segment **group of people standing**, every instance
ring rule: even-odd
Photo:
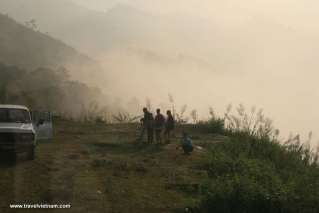
[[[157,109],[155,118],[154,118],[152,113],[148,111],[148,109],[147,108],[143,108],[144,117],[141,120],[142,128],[141,133],[138,141],[142,141],[146,131],[147,135],[147,139],[148,143],[152,143],[154,138],[154,131],[155,133],[155,137],[157,144],[161,144],[163,139],[161,138],[164,132],[165,142],[168,143],[170,142],[171,134],[175,127],[175,121],[173,116],[170,110],[167,110],[166,114],[166,118],[161,113],[160,109]],[[187,133],[183,131],[182,134],[180,146],[181,147],[183,148],[185,154],[190,154],[193,150],[192,140],[190,138]]]
[[[140,141],[142,141],[144,136],[145,132],[147,133],[147,142],[152,143],[154,139],[154,131],[155,133],[155,138],[157,143],[162,143],[163,141],[162,135],[164,134],[165,140],[168,144],[170,141],[171,134],[174,129],[175,125],[175,122],[172,114],[170,110],[167,110],[166,115],[166,119],[163,113],[162,115],[160,109],[157,109],[155,118],[154,118],[152,113],[148,111],[148,109],[147,108],[143,108],[144,117],[141,120],[142,125],[142,129],[140,137]]]

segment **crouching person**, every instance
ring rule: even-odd
[[[193,150],[193,146],[191,138],[190,138],[186,132],[183,132],[182,135],[181,141],[181,145],[179,145],[183,148],[184,154],[190,154]]]

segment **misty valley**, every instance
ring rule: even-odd
[[[315,25],[319,3],[312,1],[264,0],[228,1],[222,2],[205,0],[201,1],[99,0],[0,0],[0,212],[51,212],[170,213],[188,212],[199,213],[221,212],[230,213],[319,213],[319,116],[318,112],[319,100],[317,60],[319,30]]]

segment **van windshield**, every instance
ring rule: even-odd
[[[0,123],[31,123],[31,120],[29,111],[22,109],[14,109],[4,108],[0,108]]]

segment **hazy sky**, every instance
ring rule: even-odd
[[[94,9],[105,11],[115,5],[120,3],[124,4],[128,4],[138,8],[159,13],[165,13],[178,14],[182,13],[215,20],[214,22],[226,24],[238,24],[257,14],[263,14],[275,20],[293,27],[304,28],[308,30],[319,30],[315,20],[318,19],[319,2],[315,0],[246,0],[224,0],[222,1],[210,0],[133,0],[85,0],[72,0]]]
[[[170,69],[176,71],[170,75],[177,79],[180,83],[178,87],[172,85],[174,81],[166,80],[164,84],[159,81],[152,82],[156,89],[165,86],[166,90],[158,90],[159,96],[164,97],[168,90],[174,91],[181,102],[185,102],[192,106],[192,100],[196,100],[197,104],[193,104],[204,109],[208,103],[214,105],[221,113],[227,103],[243,103],[248,106],[253,105],[263,107],[285,133],[290,132],[302,132],[304,136],[308,131],[312,130],[319,135],[319,129],[317,125],[319,121],[319,91],[316,85],[319,78],[317,58],[319,54],[319,41],[318,37],[319,27],[317,23],[319,16],[319,2],[314,0],[227,0],[221,1],[199,0],[113,0],[109,1],[101,0],[73,0],[88,7],[98,10],[106,11],[113,6],[119,3],[127,4],[154,13],[169,14],[173,16],[185,15],[203,18],[218,28],[218,32],[232,38],[219,40],[220,55],[224,55],[226,59],[224,70],[221,65],[217,67],[224,74],[195,74],[206,68],[194,67],[189,63],[171,65]],[[121,54],[121,49],[109,54],[105,63],[112,63],[112,68],[122,75],[130,75],[133,66],[135,70],[152,70],[154,74],[166,68],[158,65],[142,63],[136,56]],[[131,76],[130,81],[122,81],[118,78],[118,90],[128,85],[133,87],[141,76]],[[140,94],[147,93],[144,87],[139,87],[131,93]],[[229,60],[234,54],[240,56],[234,61]],[[223,72],[230,67],[234,72]],[[126,63],[120,63],[124,55]],[[159,45],[165,46],[165,42]],[[211,55],[211,61],[215,57]],[[153,96],[151,92],[147,96]],[[169,55],[170,51],[165,54]]]

